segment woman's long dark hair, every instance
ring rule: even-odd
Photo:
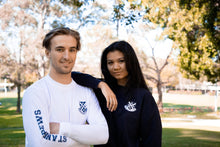
[[[130,44],[128,42],[124,41],[118,41],[113,43],[106,48],[104,50],[102,54],[101,61],[101,67],[102,73],[104,77],[104,80],[108,83],[110,87],[114,88],[117,84],[117,80],[113,77],[111,75],[107,67],[107,54],[110,52],[117,50],[123,53],[125,60],[126,66],[128,73],[128,80],[126,86],[128,89],[133,88],[144,88],[148,90],[149,90],[144,79],[143,73],[142,73],[139,62],[134,50]]]

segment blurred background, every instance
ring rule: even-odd
[[[27,87],[47,74],[49,69],[49,65],[42,46],[42,41],[45,34],[54,28],[64,26],[79,31],[81,35],[82,46],[81,51],[78,52],[77,61],[73,70],[90,74],[98,78],[101,77],[100,66],[100,57],[103,49],[116,40],[126,40],[133,46],[137,54],[147,83],[157,103],[163,120],[164,126],[169,128],[178,122],[177,128],[188,124],[179,123],[180,121],[191,122],[201,119],[214,119],[219,121],[220,99],[219,101],[220,87],[220,0],[148,0],[21,0],[0,0],[0,114],[0,125],[0,135],[4,136],[6,140],[13,136],[7,128],[16,128],[24,134],[22,129],[21,104],[23,93]],[[8,116],[16,116],[17,126],[11,125],[5,120],[10,120]],[[211,130],[220,131],[220,125],[208,126]],[[214,122],[204,122],[207,124],[217,124]],[[197,126],[193,128],[202,128]],[[0,143],[9,141],[0,141]]]

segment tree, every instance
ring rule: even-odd
[[[49,0],[33,0],[35,1],[26,0],[21,1],[17,0],[9,1],[1,1],[0,12],[1,28],[8,37],[1,40],[6,46],[10,46],[12,38],[16,38],[14,46],[10,50],[11,57],[10,61],[14,61],[14,64],[7,67],[8,71],[3,73],[1,70],[1,75],[6,75],[17,87],[18,91],[17,112],[20,112],[20,97],[21,87],[25,87],[29,85],[46,74],[48,69],[48,63],[41,45],[42,40],[45,33],[45,24],[49,26],[56,27],[61,26],[66,23],[70,24],[71,23],[80,20],[79,27],[83,26],[89,22],[91,17],[95,18],[98,15],[92,15],[100,13],[90,13],[84,18],[84,13],[83,13],[86,8],[83,6],[89,2],[89,0],[85,2],[78,0],[57,0],[53,1]],[[64,16],[69,16],[69,19],[63,21],[63,19],[68,18]],[[35,80],[28,75],[34,75]],[[68,14],[70,9],[72,13]],[[3,62],[4,66],[8,64]],[[52,19],[52,23],[48,21]],[[72,6],[74,6],[72,10]],[[64,22],[60,23],[62,21]]]
[[[180,3],[180,7],[187,10],[191,11],[196,8],[199,9],[200,16],[202,21],[202,26],[198,26],[198,24],[195,24],[193,30],[189,33],[188,34],[188,38],[190,43],[192,42],[200,41],[203,46],[206,50],[204,51],[209,52],[208,57],[212,59],[213,63],[210,68],[204,68],[204,73],[207,77],[210,82],[214,83],[220,80],[220,29],[220,1],[218,0],[214,0],[210,1],[206,0],[202,0],[194,1],[196,0],[185,1],[181,0]],[[203,38],[209,40],[205,42]],[[197,38],[198,34],[202,34],[199,37],[198,36]],[[200,49],[200,45],[199,47],[194,47]],[[198,76],[201,77],[203,73]],[[201,60],[198,61],[201,62]]]
[[[187,78],[194,79],[200,79],[200,77],[204,75],[207,77],[208,81],[215,82],[220,80],[220,51],[219,47],[220,37],[219,26],[220,10],[220,2],[217,0],[210,1],[208,0],[191,0],[187,1],[179,0],[169,0],[165,1],[159,0],[143,0],[142,4],[145,8],[146,13],[144,16],[144,18],[153,23],[160,26],[164,29],[163,37],[167,37],[173,40],[175,44],[175,49],[179,49],[180,52],[179,57],[179,66],[181,67],[181,71]]]
[[[132,25],[133,23],[138,21],[141,17],[140,18],[140,13],[138,9],[138,5],[124,1],[118,0],[116,0],[115,5],[113,7],[113,22],[116,22],[116,24],[117,38],[119,35],[119,27],[120,25],[125,26]]]
[[[146,37],[145,39],[148,43],[152,52],[152,56],[147,58],[146,58],[145,54],[141,54],[142,58],[144,61],[145,68],[152,73],[154,74],[150,75],[148,71],[146,75],[145,73],[145,78],[156,84],[157,89],[158,93],[158,102],[157,102],[159,109],[162,113],[163,109],[162,96],[162,86],[166,83],[168,83],[162,80],[162,72],[167,65],[168,65],[168,61],[171,55],[172,51],[172,49],[169,54],[163,63],[159,63],[154,53],[156,47],[152,47],[150,43]],[[141,3],[137,3],[136,1],[128,0],[128,2],[122,1],[124,2],[120,1],[114,8],[114,19],[117,23],[117,32],[118,32],[119,26],[119,22],[125,22],[125,26],[130,25],[132,26],[135,22],[138,22],[140,17],[146,15],[143,15],[143,9],[141,9]],[[141,27],[141,32],[137,35],[140,35],[144,37],[146,32],[145,30],[147,29],[149,30],[157,28],[151,25],[150,24],[149,20],[143,19],[145,25],[141,26],[136,26],[140,29]],[[138,29],[136,27],[136,30],[129,30],[129,32],[136,34],[136,33]],[[148,61],[152,58],[153,64],[150,65]],[[127,12],[125,7],[127,4]],[[160,38],[161,40],[165,38]],[[118,37],[118,33],[117,34]]]
[[[114,32],[111,27],[107,25],[98,24],[85,29],[84,29],[83,33],[81,33],[83,40],[85,40],[82,45],[82,50],[78,53],[77,62],[78,62],[74,67],[75,70],[78,70],[82,72],[88,73],[100,78],[101,77],[100,62],[101,58],[101,54],[104,49],[105,48],[114,41],[118,40],[117,39],[117,37],[113,35],[114,33],[112,32]]]
[[[146,64],[145,62],[146,65],[148,63],[148,68],[151,71],[149,72],[154,74],[145,74],[146,79],[147,79],[156,84],[157,89],[158,93],[158,99],[157,104],[160,112],[163,112],[163,104],[162,99],[163,97],[162,88],[166,83],[167,85],[167,81],[164,81],[164,79],[162,79],[162,73],[167,65],[169,64],[169,60],[171,55],[172,55],[172,48],[167,56],[165,60],[163,61],[162,62],[157,59],[155,55],[155,51],[156,45],[153,47],[150,42],[148,42],[150,45],[152,53],[152,56],[148,59],[151,59],[153,64],[149,64],[148,62],[150,62],[147,60],[145,60]],[[147,38],[146,39],[147,41]]]
[[[3,76],[7,76],[7,77],[10,81],[14,83],[17,88],[18,95],[17,106],[17,112],[20,112],[20,98],[21,86],[25,83],[24,80],[25,79],[24,74],[20,73],[25,70],[24,69],[25,65],[22,62],[22,58],[23,50],[26,45],[26,39],[28,38],[25,34],[25,32],[29,29],[25,28],[32,25],[35,25],[36,23],[35,19],[26,13],[22,8],[26,6],[27,2],[23,1],[22,2],[16,1],[10,2],[12,1],[9,1],[4,3],[0,10],[0,18],[2,19],[1,24],[2,29],[6,31],[5,33],[9,36],[18,38],[20,38],[16,40],[19,42],[17,45],[13,45],[18,47],[18,50],[14,50],[14,52],[13,56],[9,56],[9,58],[11,57],[10,61],[14,61],[14,64],[10,64],[7,68],[9,69],[3,73],[2,72]],[[5,62],[7,63],[2,63],[6,65],[9,63]],[[16,6],[19,6],[20,4],[20,9]],[[7,40],[3,41],[7,43]],[[18,18],[18,15],[20,19],[15,19]]]
[[[87,25],[94,25],[99,23],[103,19],[105,12],[105,8],[97,2],[94,0],[84,0],[86,1],[78,0],[57,0],[58,3],[59,1],[59,6],[62,11],[57,19],[55,20],[54,21],[52,25],[53,27],[64,26],[71,26],[72,29],[78,30]]]

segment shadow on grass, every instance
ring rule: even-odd
[[[219,147],[220,145],[220,132],[208,131],[199,130],[189,129],[170,128],[163,128],[162,145],[164,147]]]
[[[18,128],[20,129],[14,128],[9,128],[11,129],[0,130],[0,146],[3,147],[16,147],[14,146],[19,147],[17,146],[22,147],[22,146],[24,147],[25,145],[25,136],[23,128]]]
[[[0,106],[0,115],[8,114],[13,115],[19,114],[16,112],[17,104],[17,98],[0,98],[1,105]],[[21,99],[21,106],[22,104],[22,97]]]
[[[22,114],[16,112],[17,98],[0,98],[0,102],[3,104],[0,106],[0,129],[11,128],[22,128],[23,126],[22,118]]]

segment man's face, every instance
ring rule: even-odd
[[[70,74],[75,63],[77,52],[77,43],[75,38],[69,35],[57,35],[51,39],[51,44],[50,46],[51,50],[46,50],[46,54],[50,61],[50,68],[51,66],[50,72],[53,72],[53,74]]]

